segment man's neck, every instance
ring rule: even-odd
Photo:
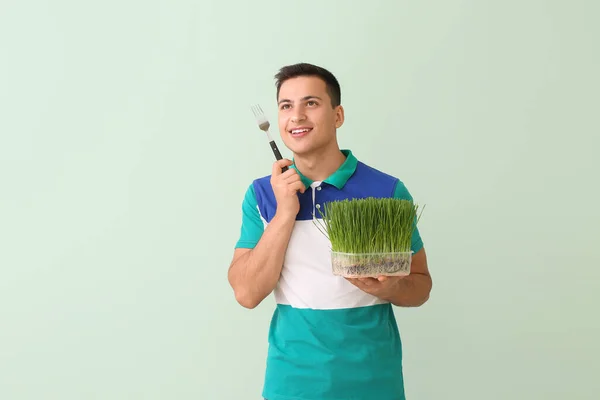
[[[330,176],[345,162],[346,157],[337,146],[335,148],[329,149],[324,149],[323,151],[306,155],[295,155],[294,162],[299,171],[306,177],[313,181],[322,181]]]

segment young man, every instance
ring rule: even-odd
[[[410,276],[360,279],[346,279],[332,275],[328,241],[312,220],[324,202],[348,198],[383,197],[412,198],[402,181],[359,162],[351,151],[339,149],[336,132],[344,123],[344,110],[340,103],[340,88],[337,80],[328,70],[309,64],[298,64],[283,67],[276,76],[280,135],[287,148],[293,152],[293,162],[284,159],[274,163],[271,175],[255,180],[247,190],[242,206],[242,227],[228,275],[236,300],[245,308],[254,308],[273,291],[277,305],[271,322],[266,374],[262,396],[269,400],[399,400],[405,398],[402,364],[402,346],[392,306],[417,307],[428,301],[432,283],[419,230],[415,230],[412,240],[413,259]],[[284,166],[291,167],[282,173]]]

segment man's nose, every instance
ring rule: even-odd
[[[306,117],[303,111],[304,110],[297,109],[296,110],[291,119],[293,120],[291,121],[295,123],[301,121],[302,121],[306,119]]]

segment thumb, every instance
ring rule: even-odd
[[[272,170],[272,176],[278,176],[282,174],[282,168],[286,166],[290,166],[294,163],[290,160],[285,158],[284,159],[278,160],[273,163]]]

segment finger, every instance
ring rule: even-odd
[[[302,193],[304,193],[306,189],[306,187],[303,182],[299,179],[295,180],[292,179],[294,178],[290,178],[290,180],[286,180],[286,184],[293,188],[293,190],[298,191]]]
[[[352,284],[360,288],[362,288],[364,286],[358,279],[354,278],[344,278]]]
[[[288,170],[284,172],[280,172],[280,177],[283,179],[285,179],[291,176],[297,175],[297,171],[295,169],[291,168],[288,169]]]
[[[296,170],[292,168],[291,168],[284,172],[279,176],[279,179],[286,180],[296,176],[299,176]]]
[[[405,278],[407,276],[383,276],[383,275],[378,277],[378,281],[383,283],[384,282],[387,284],[393,284]]]
[[[301,177],[297,174],[295,170],[289,170],[280,177],[285,180],[287,183],[291,183],[302,180],[301,179]],[[295,172],[289,175],[286,175],[289,171],[292,171]]]
[[[375,293],[377,288],[376,289],[373,285],[369,285],[365,284],[363,279],[359,278],[345,278],[349,281],[355,286],[361,290],[367,293],[371,294]]]
[[[296,191],[303,193],[305,192],[306,188],[303,182],[299,181],[297,181],[289,184],[289,187]]]
[[[360,282],[364,284],[366,286],[371,286],[379,282],[378,281],[378,280],[374,278],[369,277],[367,278],[358,278]]]
[[[280,185],[281,184],[287,184],[286,180],[293,176],[298,175],[296,171],[291,168],[286,171],[287,172],[281,173],[277,175],[271,175],[271,183]]]
[[[273,163],[272,170],[272,176],[276,177],[282,175],[282,168],[286,166],[289,166],[293,164],[291,160],[287,159],[283,158],[285,159],[278,160]],[[291,170],[289,170],[285,172],[289,172]]]

